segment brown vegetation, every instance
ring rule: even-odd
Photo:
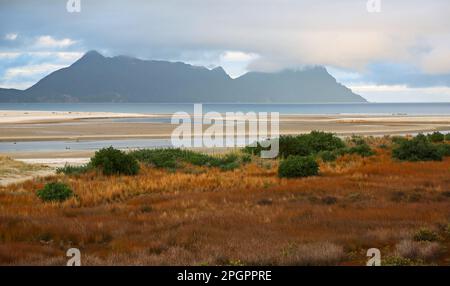
[[[65,265],[65,251],[72,246],[80,248],[84,265],[281,265],[365,265],[367,248],[380,248],[383,257],[400,256],[411,259],[419,259],[428,264],[448,265],[450,261],[450,195],[450,158],[435,162],[398,162],[391,159],[389,148],[376,148],[376,156],[363,158],[357,155],[345,155],[330,163],[320,163],[320,176],[298,179],[280,179],[277,175],[278,162],[255,159],[251,163],[233,171],[225,171],[192,166],[176,172],[141,166],[141,172],[136,176],[119,176],[107,177],[95,172],[74,176],[54,176],[0,188],[0,264],[26,265],[35,264]],[[60,180],[71,186],[76,196],[63,203],[42,203],[35,194],[45,183]],[[424,227],[438,233],[439,240],[431,242],[413,241],[415,234]],[[390,145],[383,139],[371,139],[371,146]]]

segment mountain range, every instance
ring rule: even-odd
[[[362,97],[354,93],[331,76],[324,67],[317,66],[298,70],[285,70],[273,73],[261,72],[249,72],[237,78],[233,79],[220,67],[212,69],[176,62],[145,60],[124,56],[106,57],[95,51],[90,51],[68,67],[60,69],[46,76],[26,90],[8,89],[0,89],[0,102],[159,102],[169,102],[189,103],[193,102],[262,103],[324,103],[367,102]]]

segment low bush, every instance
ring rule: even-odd
[[[438,147],[431,143],[425,135],[420,134],[410,140],[401,141],[393,150],[392,155],[395,159],[409,161],[437,161],[442,160],[442,155]]]
[[[336,197],[330,196],[326,196],[322,198],[321,201],[323,204],[330,205],[336,204],[338,200],[337,199]]]
[[[242,154],[241,159],[242,163],[246,164],[251,162],[252,160],[252,159],[251,155],[247,154]]]
[[[278,173],[279,177],[291,178],[296,177],[304,177],[313,176],[317,175],[319,170],[319,166],[313,157],[291,156],[281,161],[279,166]]]
[[[428,242],[438,241],[439,239],[439,237],[437,233],[428,229],[424,228],[417,231],[417,233],[413,236],[414,241],[430,241]]]
[[[444,144],[441,144],[437,145],[437,147],[441,156],[446,157],[450,156],[450,144],[442,143]]]
[[[279,141],[279,157],[284,158],[291,156],[309,156],[316,155],[320,152],[329,151],[334,151],[340,149],[345,148],[345,143],[338,137],[333,134],[319,131],[312,131],[312,133],[293,136],[292,135],[280,136]],[[255,155],[261,155],[261,151],[265,149],[258,142],[256,147],[248,146],[244,148],[244,152]]]
[[[95,168],[101,169],[104,175],[117,175],[121,174],[126,175],[136,175],[139,171],[139,165],[136,159],[131,155],[119,150],[110,147],[108,148],[104,148],[96,152],[93,158],[91,158],[90,164]]]
[[[402,136],[393,136],[391,139],[392,143],[396,144],[400,144],[406,141],[408,141],[408,139],[406,137]]]
[[[134,151],[129,154],[142,163],[144,163],[159,168],[175,169],[180,168],[186,163],[198,166],[213,167],[217,167],[223,170],[231,170],[237,168],[241,165],[251,161],[251,157],[248,153],[241,156],[233,153],[227,154],[222,157],[216,156],[212,156],[205,154],[188,150],[185,150],[177,148],[172,149],[146,149]]]
[[[323,160],[321,161],[328,162],[332,162],[336,160],[338,156],[337,152],[329,151],[323,151],[318,154],[318,156],[319,158]]]
[[[445,135],[439,132],[433,132],[432,134],[428,134],[427,136],[431,142],[435,143],[439,143],[444,141],[445,139]]]
[[[375,154],[373,150],[371,149],[369,145],[364,142],[365,143],[361,144],[351,147],[346,150],[345,149],[345,153],[352,154],[357,154],[363,157],[367,157],[372,156]]]
[[[56,172],[57,174],[74,175],[79,175],[87,172],[90,170],[92,170],[92,166],[89,164],[82,165],[80,166],[74,166],[66,164],[64,167],[58,168],[57,168]]]
[[[398,256],[390,256],[385,258],[381,261],[382,266],[414,266],[423,264],[421,262],[417,262],[411,259],[406,258]]]
[[[54,183],[50,183],[46,184],[44,188],[40,190],[38,190],[36,194],[42,201],[47,202],[55,201],[57,202],[61,202],[66,200],[73,196],[73,192],[69,186],[63,183],[55,182]]]
[[[362,136],[352,135],[351,139],[350,137],[350,142],[354,144],[355,145],[360,145],[367,144],[365,140]]]
[[[219,166],[219,168],[223,171],[230,171],[236,169],[240,167],[240,164],[237,162],[228,162],[230,163],[226,163]]]

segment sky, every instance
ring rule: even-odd
[[[372,102],[450,102],[450,1],[446,0],[248,0],[139,0],[129,1],[107,0],[79,0],[81,11],[69,13],[66,2],[78,0],[0,0],[0,87],[24,89],[31,86],[44,76],[58,69],[68,66],[90,50],[96,50],[107,56],[125,55],[146,59],[181,61],[210,68],[222,66],[231,77],[235,78],[249,71],[274,72],[285,69],[298,69],[322,64],[337,80]]]

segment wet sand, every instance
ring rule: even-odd
[[[81,117],[77,118],[70,117],[65,119],[55,118],[50,121],[46,116],[43,120],[33,115],[34,120],[13,122],[10,118],[5,119],[0,116],[0,142],[39,141],[64,140],[99,140],[122,139],[163,139],[170,138],[172,132],[177,126],[169,123],[157,122],[115,122],[114,117],[106,118],[99,118],[100,115],[91,115],[92,118]],[[354,134],[363,135],[397,135],[413,133],[450,130],[450,116],[391,116],[387,117],[377,116],[345,116],[341,115],[331,116],[287,115],[280,117],[280,134],[292,134],[307,133],[313,130],[318,130],[336,133],[338,135],[345,136]],[[144,117],[144,116],[121,114],[115,116],[120,118],[129,117]],[[159,118],[171,118],[168,116],[158,115]]]
[[[178,126],[170,124],[170,115],[161,115],[91,112],[61,112],[27,111],[0,111],[0,142],[45,141],[69,141],[131,139],[169,139],[173,130]],[[335,133],[340,136],[361,135],[374,135],[372,136],[415,134],[421,132],[450,131],[450,116],[415,116],[401,115],[383,116],[361,115],[280,115],[280,134],[294,134],[307,133],[313,130],[318,130]],[[93,151],[74,151],[68,150],[68,152],[53,153],[47,152],[53,158],[62,158],[73,157],[82,158],[91,156]],[[42,158],[42,154],[36,154],[32,152],[17,152],[13,154],[7,153],[15,158],[30,159],[37,157]],[[145,119],[150,118],[159,120],[148,122],[148,120],[134,121],[116,120],[119,118]]]

